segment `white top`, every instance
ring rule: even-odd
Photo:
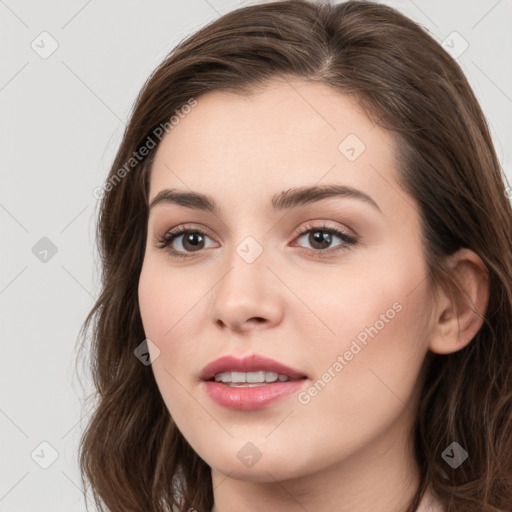
[[[431,492],[430,486],[425,493],[417,509],[417,512],[444,512],[445,510],[440,502],[435,498]]]

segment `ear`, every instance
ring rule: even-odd
[[[487,307],[489,296],[489,276],[488,271],[480,257],[471,250],[463,248],[447,258],[447,268],[459,287],[452,290],[444,287],[440,290],[436,309],[429,347],[432,352],[443,354],[453,353],[465,347],[474,337],[483,324],[483,317]]]

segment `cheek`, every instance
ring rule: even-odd
[[[409,253],[404,257],[403,253],[392,258],[383,258],[372,265],[361,269],[339,274],[339,278],[330,278],[329,287],[321,287],[322,293],[309,293],[306,299],[314,304],[319,316],[332,332],[322,337],[311,362],[315,379],[313,385],[298,399],[317,414],[328,410],[333,422],[341,422],[357,437],[358,433],[368,429],[370,424],[379,424],[383,427],[394,419],[410,400],[415,389],[420,369],[428,348],[428,291],[423,260],[419,253],[415,256]]]
[[[185,341],[195,334],[189,330],[192,325],[198,327],[202,325],[198,313],[207,303],[201,300],[208,289],[214,285],[214,280],[210,285],[203,280],[198,280],[196,275],[189,272],[172,271],[155,258],[150,258],[144,262],[139,281],[138,293],[141,316],[146,336],[155,341],[161,350],[167,350],[173,339],[178,339]],[[193,317],[194,321],[189,320]]]
[[[192,369],[197,367],[198,343],[207,320],[207,304],[205,293],[216,283],[197,284],[193,275],[185,272],[171,272],[160,262],[149,259],[144,262],[139,281],[138,294],[141,317],[146,337],[157,347],[157,357],[151,357],[153,373],[163,398],[169,410],[179,409],[180,400],[187,401],[187,394],[183,389],[190,386],[193,378]]]

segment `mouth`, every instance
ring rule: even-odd
[[[260,355],[255,354],[241,358],[230,356],[224,356],[207,365],[201,373],[200,377],[206,392],[214,402],[223,407],[230,409],[247,411],[261,409],[303,388],[308,376],[302,372]]]
[[[277,382],[285,382],[298,380],[308,378],[304,376],[297,378],[292,378],[287,375],[271,371],[259,370],[260,371],[244,372],[235,371],[221,372],[217,373],[214,377],[208,380],[210,382],[219,382],[231,387],[253,387],[260,386]]]
[[[256,354],[239,358],[232,356],[224,356],[215,360],[203,368],[200,375],[200,379],[206,381],[220,382],[229,385],[244,385],[248,387],[252,385],[261,385],[278,381],[283,382],[307,378],[307,375],[299,370],[292,368],[272,359]]]

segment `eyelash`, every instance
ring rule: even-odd
[[[295,233],[295,238],[299,238],[312,231],[323,231],[334,235],[343,240],[344,244],[335,249],[331,248],[322,250],[314,249],[305,249],[310,253],[315,253],[315,255],[321,258],[329,257],[334,253],[348,251],[358,243],[358,240],[337,228],[332,228],[324,224],[321,226],[307,225],[299,232]],[[202,230],[189,228],[185,226],[180,226],[158,238],[157,243],[158,248],[167,250],[173,257],[185,259],[193,257],[196,253],[187,254],[169,247],[175,239],[184,234],[198,234],[202,236],[210,236]]]

